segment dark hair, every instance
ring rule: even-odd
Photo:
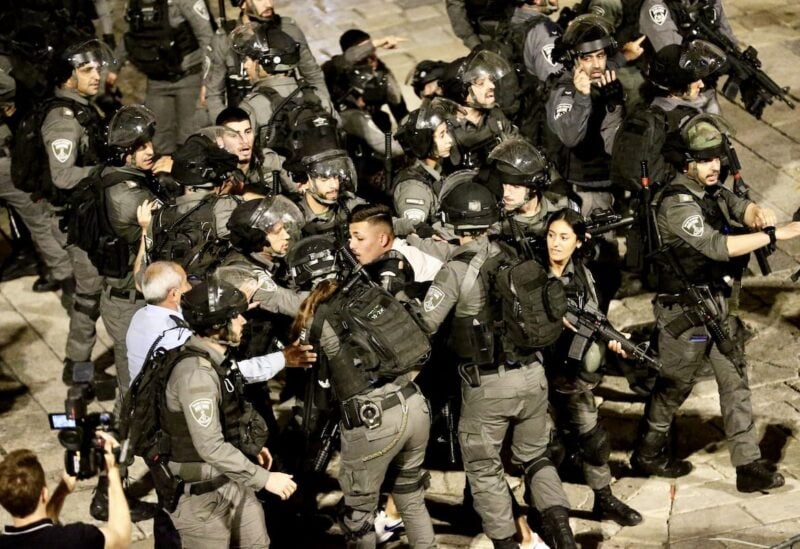
[[[353,46],[370,39],[370,35],[362,30],[358,29],[350,29],[341,34],[339,41],[342,52]]]
[[[22,518],[32,514],[37,508],[42,489],[46,486],[43,468],[36,455],[30,450],[22,449],[10,452],[0,464],[0,503],[13,517]]]
[[[217,116],[214,123],[218,126],[222,126],[228,123],[244,121],[250,121],[250,118],[246,111],[238,107],[225,107]]]
[[[586,224],[584,219],[580,213],[568,208],[563,208],[552,213],[547,220],[545,230],[546,235],[554,221],[565,221],[574,231],[579,242],[584,242],[586,238]]]
[[[349,222],[354,223],[367,222],[373,225],[378,224],[385,225],[392,236],[394,236],[392,217],[392,211],[388,206],[381,204],[361,204],[353,208]]]

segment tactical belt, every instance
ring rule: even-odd
[[[510,371],[515,370],[521,368],[527,364],[521,362],[515,361],[513,362],[507,362],[498,366],[489,365],[485,366],[478,366],[479,371],[483,375],[489,375],[496,374],[502,371]]]
[[[349,430],[355,428],[365,425],[365,422],[361,412],[364,408],[371,405],[379,408],[383,413],[400,404],[419,391],[413,382],[410,382],[399,390],[389,394],[379,401],[375,401],[366,399],[359,399],[355,397],[349,399],[342,404],[342,420],[344,428]]]
[[[128,290],[109,287],[108,290],[110,296],[120,299],[133,302],[137,300],[143,300],[145,299],[142,293],[137,290]]]
[[[183,489],[183,495],[200,495],[214,491],[228,483],[230,479],[224,475],[220,475],[208,480],[189,483],[185,483]]]

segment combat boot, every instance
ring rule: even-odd
[[[736,472],[737,476],[736,481],[737,490],[741,492],[748,493],[767,490],[780,487],[786,483],[783,475],[759,460],[740,466],[736,466]]]
[[[109,504],[108,497],[108,476],[100,476],[90,506],[90,514],[94,519],[102,521],[108,521],[108,508]],[[158,505],[132,498],[126,495],[126,497],[132,522],[137,522],[152,519],[158,509]]]
[[[640,513],[629,506],[613,495],[610,485],[598,490],[594,490],[594,500],[593,513],[598,520],[610,519],[623,526],[633,526],[639,524],[643,519]]]
[[[672,460],[667,454],[666,448],[668,433],[652,430],[648,430],[637,449],[635,449],[631,458],[631,466],[637,472],[649,476],[657,476],[669,478],[677,478],[689,474],[693,468],[690,462],[683,460]]]
[[[542,514],[542,536],[546,544],[552,549],[578,549],[569,522],[568,509],[561,506],[554,506],[545,510]]]

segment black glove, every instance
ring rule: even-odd
[[[427,238],[431,238],[435,233],[434,227],[427,223],[423,222],[418,224],[414,228],[414,233],[418,235],[419,237],[424,239]]]
[[[624,89],[621,82],[618,80],[612,80],[612,81],[603,86],[599,87],[600,96],[605,104],[608,112],[611,113],[615,111],[616,107],[624,103]]]

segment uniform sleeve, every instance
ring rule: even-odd
[[[308,292],[296,292],[280,286],[273,282],[274,286],[267,289],[262,288],[255,293],[254,301],[260,302],[260,307],[265,310],[273,313],[280,314],[293,318],[299,313],[300,307]]]
[[[207,8],[205,0],[182,0],[178,4],[182,16],[188,21],[195,36],[204,55],[207,55],[214,35],[213,29],[210,20],[211,16]]]
[[[645,0],[641,7],[639,19],[639,25],[640,33],[646,35],[656,53],[664,47],[673,44],[682,44],[683,38],[679,32],[673,16],[665,3],[661,0]]]
[[[562,69],[561,63],[554,63],[552,57],[552,53],[556,38],[557,37],[549,32],[546,24],[539,24],[532,28],[528,33],[526,37],[523,55],[526,70],[540,81],[545,82],[549,76],[556,73]]]
[[[607,154],[611,155],[616,134],[622,124],[625,114],[625,109],[624,105],[620,105],[615,108],[614,112],[609,113],[607,112],[601,124],[600,133],[604,143],[604,149]]]
[[[49,163],[53,184],[60,189],[71,189],[76,186],[79,181],[88,176],[94,166],[76,167],[79,148],[84,134],[84,130],[75,118],[73,111],[65,107],[59,107],[51,110],[46,116],[42,126],[42,136]]]
[[[659,229],[666,244],[676,237],[688,244],[697,251],[709,258],[716,261],[729,261],[729,255],[727,249],[727,236],[708,225],[705,221],[701,209],[693,199],[687,195],[680,194],[665,198],[662,204],[658,220]]]
[[[739,43],[733,32],[730,22],[724,10],[721,0],[716,0],[716,8],[719,14],[719,21],[720,29],[724,35],[728,38],[739,48]]]
[[[423,182],[415,179],[410,179],[401,182],[395,189],[393,195],[393,201],[395,212],[399,217],[408,219],[415,223],[419,223],[427,221],[433,211],[434,197],[431,187]]]
[[[724,194],[725,200],[730,213],[733,219],[734,220],[744,225],[744,218],[747,207],[754,202],[751,200],[738,197],[736,194],[725,189]]]
[[[211,50],[209,55],[210,63],[209,68],[205,75],[204,83],[206,86],[209,115],[212,121],[216,120],[217,115],[226,107],[226,84],[227,68],[226,59],[230,52],[230,45],[226,35],[218,31],[211,40]]]
[[[374,152],[382,157],[385,153],[385,135],[375,123],[370,116],[362,111],[353,110],[348,116],[342,116],[343,123],[342,127],[345,132],[356,137],[363,139]],[[393,158],[403,154],[402,146],[392,137],[391,144],[391,154]]]
[[[555,88],[551,94],[546,105],[546,114],[548,126],[558,137],[563,144],[568,147],[576,147],[585,137],[592,109],[591,96],[580,93],[572,87],[567,87],[562,85]]]
[[[108,190],[108,198],[106,205],[111,226],[115,233],[132,245],[138,244],[141,237],[141,228],[137,220],[137,208],[144,201],[153,199],[154,195],[147,190],[137,186],[130,187],[127,182],[123,182]]]
[[[323,100],[323,104],[331,105],[331,101],[323,72],[310,49],[305,35],[301,29],[294,23],[290,24],[284,24],[284,31],[297,41],[300,45],[300,58],[298,64],[298,68],[300,73],[305,80],[316,88],[315,92],[318,97]]]
[[[465,1],[463,0],[446,0],[446,8],[454,33],[463,43],[470,50],[482,42],[474,31],[473,27],[469,20],[467,15]]]
[[[224,440],[219,412],[221,401],[220,389],[217,375],[204,359],[194,357],[183,361],[176,366],[169,383],[174,383],[177,396],[184,414],[193,445],[201,459],[231,479],[257,490],[265,486],[269,472],[253,463],[239,450]]]
[[[419,249],[423,252],[436,258],[445,263],[450,257],[456,246],[444,241],[440,241],[429,238],[424,239],[415,234],[412,234],[405,238],[407,244]]]
[[[227,224],[230,219],[232,213],[241,202],[231,197],[227,197],[227,199],[220,199],[216,201],[213,207],[213,211],[215,223],[215,232],[217,237],[223,239],[227,239],[230,234]]]
[[[444,321],[458,301],[460,293],[460,282],[465,274],[467,265],[462,262],[449,262],[441,268],[427,292],[423,301],[420,319],[423,326],[429,334],[435,333]]]

